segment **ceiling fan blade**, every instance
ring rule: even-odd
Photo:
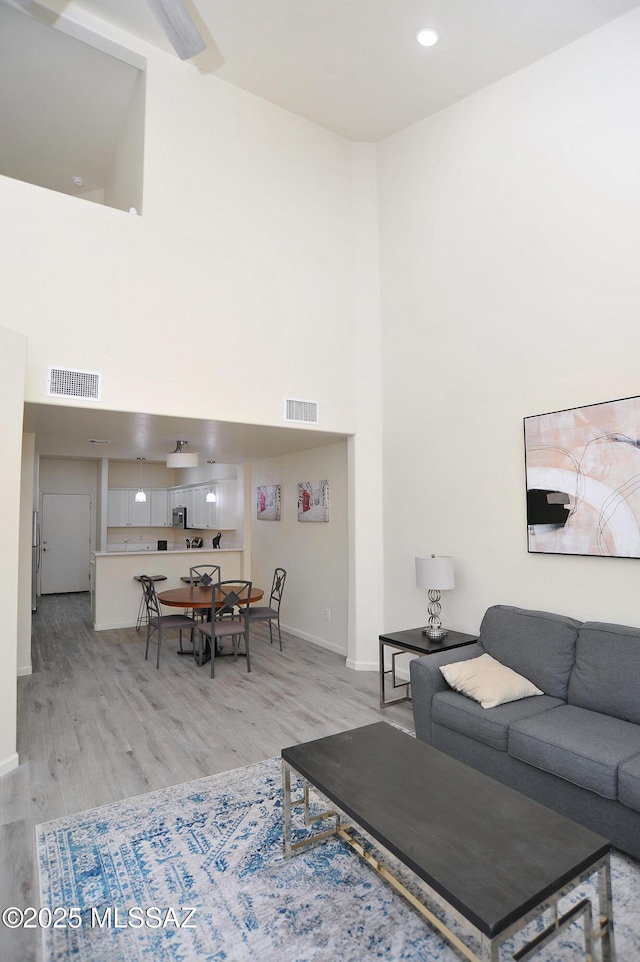
[[[147,0],[150,7],[175,49],[180,59],[185,60],[190,59],[205,49],[206,44],[190,15],[181,0]]]

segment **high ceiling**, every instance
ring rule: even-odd
[[[207,43],[207,50],[193,60],[194,67],[238,86],[351,139],[375,142],[526,66],[638,6],[640,0],[322,0],[184,0]],[[99,31],[105,21],[122,31],[121,43],[128,33],[169,52],[173,52],[145,0],[44,0],[29,7],[35,16],[43,7]],[[436,28],[441,42],[428,50],[415,43],[415,32],[424,25]]]
[[[183,68],[211,74],[352,140],[376,142],[540,59],[640,5],[640,0],[322,0],[184,0],[207,43],[207,49]],[[100,183],[100,166],[111,150],[112,133],[118,130],[135,77],[131,63],[123,63],[66,36],[90,31],[128,48],[132,36],[176,56],[144,0],[0,0],[0,173],[70,193],[70,174],[90,171],[89,181]],[[42,454],[91,457],[163,459],[178,439],[188,439],[191,449],[218,461],[239,462],[288,453],[337,441],[340,436],[290,427],[269,428],[177,419],[45,405],[26,405],[25,429],[36,433]],[[426,50],[415,42],[416,29],[429,25],[440,33],[440,43]],[[56,146],[55,164],[33,135],[34,130]],[[64,137],[72,120],[83,130],[83,138]],[[89,445],[89,438],[110,439],[111,445]],[[67,186],[50,183],[54,169]],[[35,118],[28,133],[25,117]]]

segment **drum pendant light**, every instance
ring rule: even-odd
[[[198,452],[188,453],[182,449],[189,444],[187,440],[178,440],[175,451],[167,454],[166,463],[168,468],[176,468],[180,469],[194,467],[198,466]]]

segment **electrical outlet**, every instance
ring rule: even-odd
[[[144,537],[141,533],[139,536],[139,541],[141,541],[141,543],[144,539]]]
[[[326,608],[325,611],[325,620],[330,621],[331,619],[331,610],[328,608]]]

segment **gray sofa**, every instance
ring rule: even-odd
[[[640,859],[640,630],[619,625],[580,621],[554,614],[499,605],[489,608],[482,621],[479,640],[471,646],[439,652],[413,660],[410,668],[416,736],[424,741],[607,837],[614,846]],[[476,657],[486,653],[534,683],[543,693],[487,709],[447,685],[438,667]]]

